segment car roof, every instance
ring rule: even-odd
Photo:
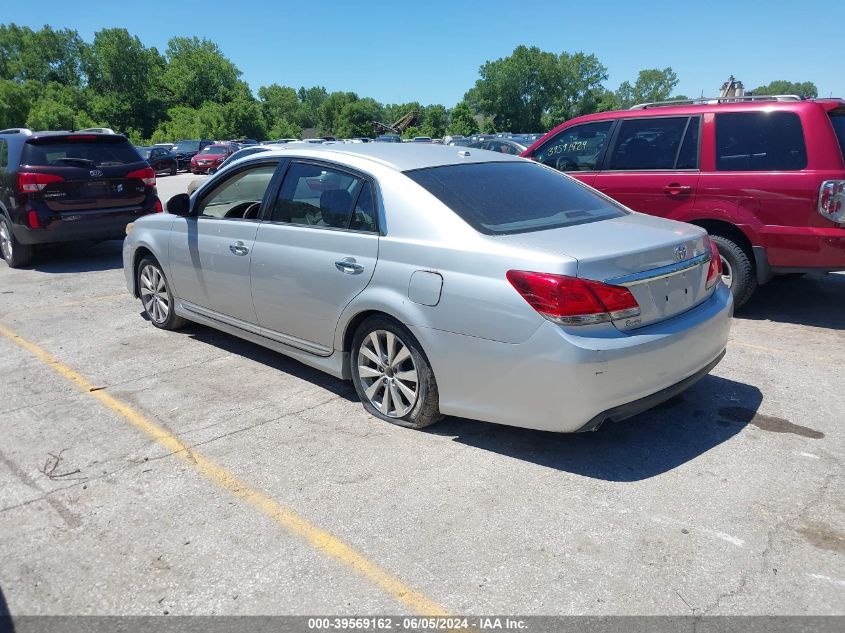
[[[434,144],[419,144],[361,143],[359,144],[313,145],[291,145],[261,153],[261,159],[265,159],[270,155],[331,160],[341,162],[346,158],[357,158],[371,161],[399,171],[472,163],[505,162],[516,162],[526,160],[516,156],[481,150],[477,153],[453,146]]]

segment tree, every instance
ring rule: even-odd
[[[678,82],[677,74],[670,67],[662,69],[646,69],[640,71],[633,86],[629,81],[623,81],[616,93],[620,108],[628,108],[635,104],[667,100],[672,91]]]
[[[464,100],[453,108],[450,113],[449,133],[453,135],[458,135],[469,136],[479,132],[478,125],[470,107]]]
[[[487,119],[483,122],[482,129],[483,134],[493,134],[497,131],[494,119],[490,118],[491,119]]]
[[[341,138],[351,138],[371,135],[373,128],[373,121],[383,118],[383,107],[371,97],[348,102],[339,113],[335,122],[334,131],[335,135]]]
[[[812,82],[792,82],[784,80],[775,80],[766,85],[758,87],[751,91],[753,95],[797,95],[812,98],[818,97],[818,91],[816,85]]]
[[[24,125],[34,102],[43,89],[36,81],[29,81],[21,83],[3,78],[0,82],[0,129],[12,127],[20,127]]]
[[[33,103],[28,113],[25,123],[27,127],[39,130],[71,130],[93,125],[94,121],[80,107],[83,100],[83,95],[79,88],[61,84],[57,82],[51,82],[44,89]]]
[[[439,138],[444,137],[448,123],[448,114],[446,108],[438,103],[425,108],[425,113],[423,123],[421,128],[424,136],[428,136],[432,138]]]
[[[541,129],[550,129],[568,119],[597,111],[601,99],[605,91],[602,84],[607,78],[607,70],[593,54],[587,55],[581,52],[572,54],[564,52],[558,56],[559,76],[560,84],[547,113],[541,119]],[[535,129],[525,131],[537,131]]]
[[[81,82],[81,60],[84,44],[76,31],[68,29],[56,30],[46,26],[37,31],[12,24],[0,26],[0,78],[23,82],[31,80],[45,85],[51,82],[79,86]]]
[[[338,122],[341,111],[348,104],[358,100],[358,96],[352,92],[334,92],[329,94],[319,107],[317,113],[318,128],[320,135],[335,135],[335,128]]]
[[[302,129],[298,122],[301,105],[297,91],[290,87],[272,84],[268,86],[262,86],[259,90],[259,97],[266,125],[269,130],[271,138],[277,138],[300,137]]]
[[[161,85],[167,95],[170,104],[198,108],[205,102],[224,103],[238,90],[238,79],[241,74],[240,70],[223,54],[215,43],[207,39],[176,37],[170,40],[166,52],[167,66],[162,76]]]
[[[303,128],[312,128],[318,126],[318,112],[319,108],[328,97],[328,93],[324,87],[318,86],[308,88],[300,87],[297,93],[299,101],[299,106],[296,118],[296,123]]]

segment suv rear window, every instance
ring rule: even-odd
[[[807,157],[801,120],[795,112],[764,112],[741,112],[716,114],[716,168],[720,171],[766,171],[799,170],[807,166]]]
[[[127,140],[117,141],[113,139],[93,140],[75,140],[73,137],[32,141],[24,144],[21,160],[21,164],[35,166],[69,166],[96,167],[119,166],[143,161],[136,150]]]
[[[843,155],[843,160],[845,160],[845,109],[838,109],[830,112],[830,119],[839,143],[841,151]]]
[[[563,227],[619,217],[627,214],[622,208],[591,191],[577,181],[537,164],[521,161],[452,165],[407,171],[406,175],[431,193],[479,232],[490,235],[518,233]]]

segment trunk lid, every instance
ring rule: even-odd
[[[614,325],[624,331],[656,323],[691,309],[705,300],[713,291],[705,287],[711,253],[706,232],[700,227],[635,213],[622,217],[556,229],[496,237],[516,246],[542,252],[549,255],[565,255],[577,260],[577,277],[628,287],[642,310],[638,317],[615,320]]]

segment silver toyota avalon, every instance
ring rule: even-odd
[[[579,182],[542,165],[504,154],[449,146],[377,143],[353,145],[299,146],[263,152],[233,163],[204,183],[190,198],[185,193],[169,199],[166,213],[144,217],[128,227],[123,253],[127,285],[155,327],[175,330],[188,320],[210,326],[278,351],[339,378],[351,380],[367,412],[406,428],[424,428],[447,414],[521,427],[564,432],[594,430],[606,420],[622,420],[674,396],[708,373],[724,355],[733,308],[730,292],[721,282],[719,261],[704,229],[632,212]]]

